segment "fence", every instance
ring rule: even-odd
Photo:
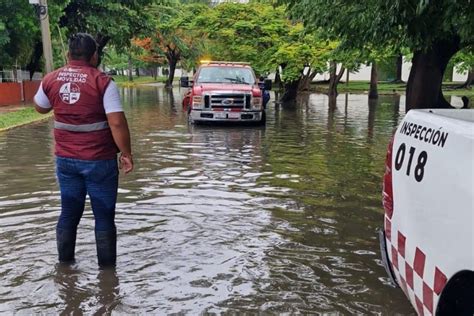
[[[42,75],[39,73],[35,73],[31,81],[29,80],[30,76],[29,71],[19,70],[8,70],[6,71],[0,71],[0,106],[7,105],[18,104],[22,102],[32,102],[34,96],[40,84]]]

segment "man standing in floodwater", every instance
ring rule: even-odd
[[[118,186],[118,172],[117,153],[121,153],[119,158],[120,166],[126,174],[133,170],[130,135],[126,118],[123,111],[117,87],[111,78],[97,69],[98,59],[97,45],[91,34],[79,33],[72,36],[69,41],[68,64],[61,68],[45,76],[34,98],[36,110],[42,114],[54,110],[54,126],[56,165],[56,171],[61,193],[61,210],[56,229],[57,244],[59,261],[63,263],[70,263],[75,261],[75,248],[77,228],[84,210],[86,194],[90,197],[91,205],[95,220],[95,235],[99,267],[113,267],[116,262],[116,228],[114,220]]]

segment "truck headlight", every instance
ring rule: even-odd
[[[252,99],[251,106],[252,104],[252,109],[255,110],[261,110],[262,108],[262,98],[260,97],[253,97]]]
[[[192,99],[192,108],[195,109],[202,109],[204,106],[204,101],[203,96],[193,96]]]

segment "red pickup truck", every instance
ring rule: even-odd
[[[248,63],[219,61],[202,62],[194,76],[192,81],[187,77],[181,77],[181,87],[185,87],[189,88],[183,99],[183,107],[188,111],[190,122],[244,122],[265,123],[265,104],[268,100],[268,92],[271,88],[271,81],[267,80],[259,85],[254,72]]]

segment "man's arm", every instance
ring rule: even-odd
[[[35,106],[34,104],[35,109],[38,113],[45,114],[49,113],[52,109],[53,108],[44,108],[35,103]]]
[[[127,121],[121,104],[119,92],[115,83],[112,80],[108,85],[104,94],[103,100],[105,112],[106,112],[108,122],[111,129],[114,140],[121,153],[120,162],[121,168],[127,173],[133,170],[133,161],[131,151],[131,145],[130,134]]]
[[[42,82],[39,87],[37,92],[34,97],[35,109],[38,113],[44,114],[49,113],[52,109],[52,107],[47,96],[46,95],[42,87]]]
[[[121,153],[120,162],[121,166],[126,174],[133,170],[133,160],[131,150],[131,145],[130,134],[127,121],[124,112],[113,112],[107,114],[107,118],[112,134],[114,140]]]

